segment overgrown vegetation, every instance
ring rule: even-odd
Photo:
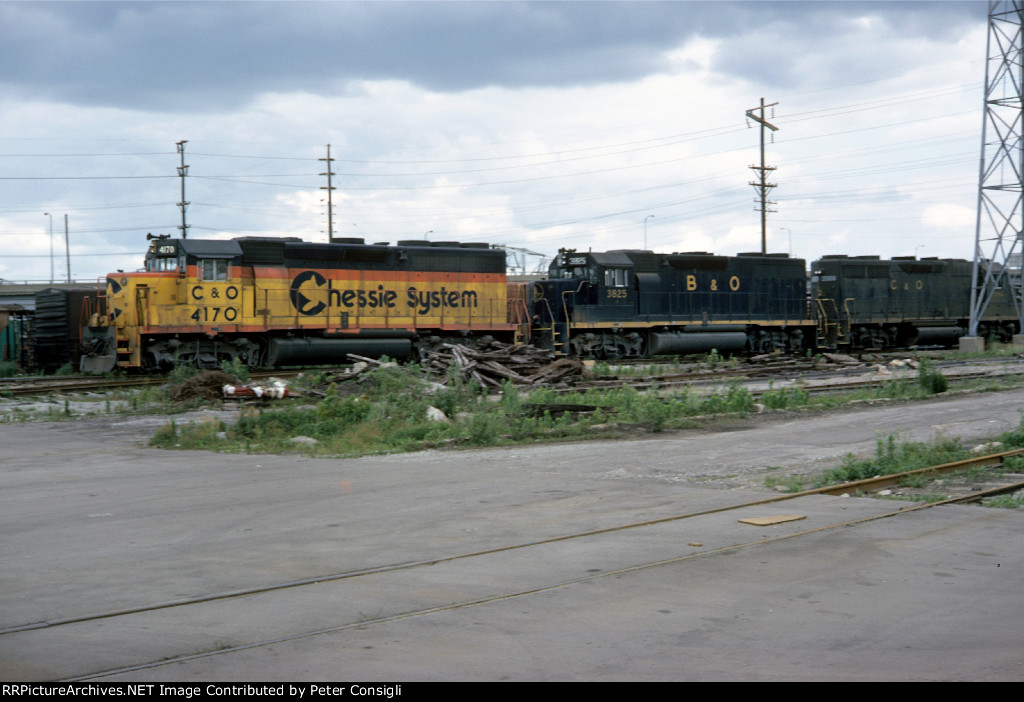
[[[957,350],[951,351],[946,354],[946,357],[953,359],[997,358],[1008,358],[1015,357],[1020,353],[1020,349],[1010,343],[1004,343],[996,341],[992,339],[987,339],[985,346],[985,350],[977,353],[970,353]]]
[[[1019,492],[1012,495],[1002,495],[985,499],[982,504],[987,507],[1011,509],[1017,509],[1024,506],[1024,492]]]
[[[630,387],[559,393],[544,387],[526,393],[508,384],[498,396],[488,396],[476,383],[466,382],[453,375],[444,386],[432,382],[417,365],[381,367],[367,373],[365,382],[332,388],[322,400],[299,399],[276,401],[261,407],[249,406],[236,424],[170,422],[151,439],[154,446],[257,452],[305,452],[317,455],[348,456],[446,446],[480,446],[567,439],[613,437],[638,431],[657,432],[695,426],[695,417],[743,416],[763,410],[829,409],[852,401],[923,398],[947,389],[946,379],[925,360],[919,368],[918,379],[896,379],[875,388],[814,397],[800,384],[769,388],[757,397],[738,382],[710,392],[689,388],[667,390],[656,385],[642,392]],[[209,403],[198,398],[187,403],[169,402],[168,387],[178,386],[200,372],[192,366],[179,365],[168,376],[168,386],[111,393],[91,411],[54,404],[53,409],[13,410],[0,413],[0,421],[50,420],[90,414],[150,411],[182,412]],[[954,442],[925,451],[923,447],[896,443],[892,437],[879,440],[875,458],[859,461],[850,456],[820,482],[846,481],[955,459]],[[610,367],[605,361],[594,364],[597,375],[623,374],[649,377],[685,369],[735,363],[714,351],[701,358],[683,363],[677,358],[668,365]],[[792,491],[803,490],[809,477],[772,478],[770,486]],[[244,382],[249,372],[242,363],[224,363],[220,369]],[[1021,427],[1001,438],[1008,447],[1024,446],[1024,421]],[[322,387],[324,374],[312,371],[294,386]],[[1014,380],[1005,378],[975,382],[979,388],[1004,389]],[[0,376],[12,365],[0,363]],[[568,405],[577,406],[569,412],[558,408]]]
[[[916,470],[921,468],[968,459],[972,453],[957,440],[938,437],[930,443],[900,441],[893,434],[876,440],[875,458],[859,459],[848,453],[839,467],[823,472],[815,482],[815,487],[820,487]],[[1024,471],[1024,456],[1005,457],[1002,467],[977,466],[943,476],[944,480],[965,479],[969,481],[982,481],[1004,474]],[[1000,435],[995,450],[1010,450],[1024,447],[1024,415],[1016,428]],[[1015,509],[1024,505],[1024,491],[1013,495],[990,498],[982,501],[985,506]],[[770,476],[765,482],[767,487],[786,486],[786,491],[795,492],[803,487],[801,476],[788,476],[784,478]],[[903,477],[898,485],[902,488],[921,489],[930,486],[932,479],[925,475]],[[902,499],[925,502],[946,499],[946,495],[927,493],[886,495],[890,499]]]
[[[765,486],[771,489],[778,489],[783,492],[790,493],[802,492],[805,488],[806,476],[796,475],[788,475],[783,477],[774,476],[770,476],[765,479]]]
[[[235,376],[240,381],[244,383],[249,381],[250,377],[249,370],[246,364],[236,357],[231,361],[222,361],[220,365],[220,369],[227,374]]]
[[[416,365],[379,367],[368,373],[357,394],[342,394],[352,389],[334,387],[314,406],[284,403],[256,409],[229,428],[171,423],[152,438],[153,445],[174,448],[203,448],[260,452],[305,451],[318,455],[349,455],[401,451],[449,445],[483,446],[532,441],[613,436],[624,430],[662,431],[689,425],[697,415],[747,414],[754,409],[754,397],[738,383],[722,391],[703,394],[688,389],[662,394],[656,386],[642,393],[633,388],[594,389],[562,395],[543,387],[523,395],[509,383],[497,397],[486,395],[477,384],[453,377],[445,387],[429,381]],[[572,405],[571,412],[559,409]]]
[[[1018,448],[1024,448],[1024,411],[1016,429],[1001,434],[998,441],[1005,446],[1007,450]],[[1003,462],[1009,467],[1012,462],[1015,467],[1024,467],[1024,465],[1020,465],[1024,460],[1019,457],[1012,457]]]
[[[918,385],[926,392],[930,394],[936,394],[944,392],[948,389],[948,382],[944,375],[939,370],[935,369],[931,362],[926,358],[922,358],[919,364],[918,371]]]
[[[189,364],[176,364],[168,375],[168,383],[172,385],[177,385],[200,373],[200,369],[193,365]]]
[[[761,402],[766,409],[782,409],[794,407],[803,407],[809,405],[811,400],[809,393],[802,387],[797,386],[790,388],[781,388],[776,390],[772,387],[761,395]]]
[[[931,443],[897,441],[893,434],[877,440],[875,458],[860,459],[848,453],[839,467],[823,472],[816,481],[816,487],[867,479],[965,459],[971,454],[962,446],[958,439],[939,438]]]
[[[417,365],[381,367],[366,373],[364,383],[332,387],[327,396],[311,407],[306,399],[253,408],[235,426],[217,427],[170,424],[151,440],[155,446],[253,452],[303,452],[319,455],[349,456],[447,446],[483,446],[566,439],[612,437],[635,431],[656,432],[694,426],[694,417],[743,416],[758,410],[829,408],[854,400],[923,398],[940,391],[936,381],[895,380],[876,388],[837,395],[812,397],[801,385],[767,389],[758,400],[739,382],[709,393],[688,388],[664,392],[656,386],[642,392],[630,387],[559,393],[545,387],[523,393],[509,383],[498,396],[489,396],[476,384],[452,376],[444,386],[431,382]],[[818,484],[850,481],[955,460],[966,455],[954,440],[934,446],[900,443],[891,437],[879,441],[874,459],[860,460],[848,455],[841,466],[823,475]],[[790,492],[804,489],[805,476],[774,481]],[[172,381],[182,381],[194,371],[185,367],[172,372]],[[923,375],[944,378],[924,364]],[[322,377],[312,372],[305,379],[315,385]],[[1015,440],[1024,447],[1024,427]],[[721,362],[712,355],[704,363]],[[597,364],[598,374],[608,369]],[[571,412],[558,409],[572,405]]]

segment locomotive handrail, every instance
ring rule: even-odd
[[[510,323],[521,327],[525,327],[525,332],[524,337],[527,341],[532,338],[532,320],[530,317],[526,302],[523,298],[506,296],[507,319]]]
[[[569,309],[566,301],[568,296],[570,295],[574,296],[582,291],[584,285],[586,285],[589,281],[581,280],[576,290],[566,290],[561,293],[562,300],[563,312],[564,312],[567,325],[571,324],[569,313]]]
[[[555,328],[556,322],[553,310],[548,299],[546,297],[542,297],[535,300],[535,304],[543,304],[546,309],[550,322],[552,348],[554,348],[555,340]],[[541,326],[540,330],[544,330]]]
[[[857,298],[845,298],[843,303],[845,314],[845,318],[847,327],[845,335],[842,332],[841,323],[839,330],[840,338],[844,337],[849,338],[852,330],[851,325],[853,315],[849,305],[850,302],[854,302]]]
[[[841,324],[838,319],[834,322],[829,322],[833,317],[838,318],[838,307],[834,299],[817,297],[813,300],[819,311],[817,318],[817,326],[819,335],[821,339],[828,342],[829,327],[834,327],[836,332],[836,342],[838,343],[844,336]],[[830,304],[836,314],[831,315],[826,307],[826,302]]]

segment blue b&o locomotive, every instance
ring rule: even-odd
[[[643,250],[626,250],[597,253],[562,249],[549,268],[549,279],[533,283],[533,343],[573,355],[595,357],[633,357],[701,352],[714,349],[722,353],[734,352],[801,351],[815,345],[815,323],[807,313],[805,261],[784,255],[742,254],[733,258],[702,253],[661,254]]]
[[[741,254],[732,258],[704,253],[661,254],[643,250],[623,250],[598,253],[562,249],[551,264],[548,279],[533,283],[533,343],[573,355],[595,357],[634,357],[716,351],[723,353],[847,349],[878,349],[925,345],[951,345],[968,332],[972,263],[963,259],[908,258],[881,259],[877,256],[827,256],[813,263],[809,278],[803,261],[783,254]],[[997,290],[979,326],[979,335],[1007,342],[1019,331],[1017,306],[1009,290]]]

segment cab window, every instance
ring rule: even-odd
[[[605,269],[605,285],[609,287],[625,287],[627,284],[627,269]]]
[[[203,281],[226,281],[228,278],[228,261],[224,259],[201,259],[197,267],[199,272],[199,279]]]

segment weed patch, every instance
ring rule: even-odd
[[[1010,509],[1018,509],[1024,506],[1024,492],[1019,492],[1012,495],[1002,495],[984,499],[981,503],[987,507]]]
[[[777,489],[787,493],[796,493],[805,490],[805,476],[792,476],[778,477],[770,476],[765,479],[765,486],[770,489]]]
[[[894,434],[883,438],[879,438],[876,443],[876,453],[874,459],[857,459],[851,454],[847,455],[839,467],[825,471],[816,482],[816,487],[867,479],[960,460],[969,457],[969,452],[956,439],[936,439],[934,443],[898,442]]]
[[[927,394],[936,394],[944,392],[948,389],[948,382],[944,375],[934,367],[928,359],[922,359],[919,364],[918,371],[918,384]]]

